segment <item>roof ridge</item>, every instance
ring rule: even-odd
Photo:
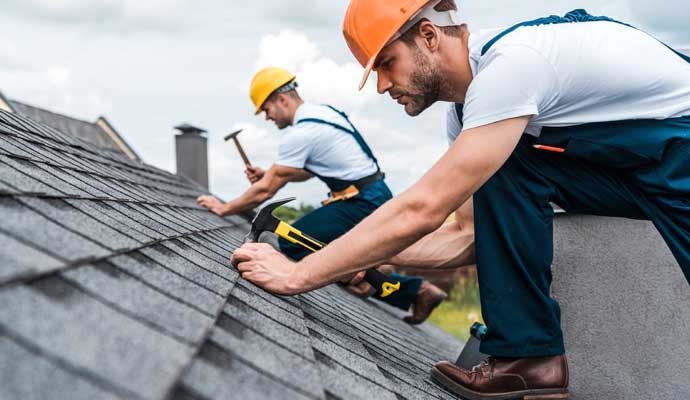
[[[75,121],[92,125],[96,125],[96,122],[91,122],[87,120],[75,117],[61,112],[50,110],[46,108],[37,106],[21,101],[10,98],[8,98],[8,101],[39,110],[53,115],[59,117],[69,119]]]

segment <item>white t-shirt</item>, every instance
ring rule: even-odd
[[[334,123],[351,130],[347,121],[337,113],[327,106],[304,103],[297,108],[294,119],[294,124],[281,132],[279,147],[279,155],[276,164],[294,168],[303,168],[321,176],[351,181],[361,179],[377,172],[377,168],[373,160],[365,154],[351,134],[330,126],[319,123],[307,122],[295,124],[302,119],[315,118]]]
[[[532,115],[526,132],[538,137],[542,127],[572,126],[586,123],[638,119],[663,119],[690,115],[690,64],[647,33],[613,22],[599,21],[522,27],[508,34],[495,43],[485,55],[481,56],[482,47],[505,28],[470,33],[470,64],[474,77],[468,89],[465,101],[463,124],[464,130],[519,116]]]
[[[459,135],[462,130],[462,122],[459,118],[455,105],[455,103],[449,103],[446,120],[447,132],[447,138],[449,146],[453,144],[453,143]]]

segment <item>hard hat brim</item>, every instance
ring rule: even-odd
[[[378,55],[378,53],[373,57],[372,57],[365,68],[365,70],[361,82],[360,80],[359,88],[360,92],[363,89],[368,79],[371,72],[372,72],[375,61]]]

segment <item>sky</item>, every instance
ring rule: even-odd
[[[363,70],[351,55],[342,36],[342,20],[348,0],[266,0],[257,2],[210,0],[4,0],[0,20],[0,89],[6,97],[91,121],[103,114],[146,162],[175,173],[174,126],[185,121],[208,130],[210,191],[226,200],[241,194],[249,185],[244,176],[242,162],[232,143],[224,143],[221,137],[237,128],[245,129],[239,139],[253,164],[266,168],[275,160],[280,132],[261,116],[255,116],[247,91],[253,74],[262,67],[277,64],[297,74],[301,95],[307,101],[334,105],[348,113],[376,154],[394,193],[400,193],[422,176],[445,151],[445,104],[436,104],[417,118],[408,117],[397,103],[376,93],[374,76],[361,93],[356,89]],[[460,16],[469,23],[470,30],[511,25],[523,20],[585,8],[594,15],[606,15],[630,23],[679,48],[690,48],[690,1],[668,0],[663,4],[650,0],[571,1],[567,0],[459,0]],[[314,179],[305,183],[288,184],[279,196],[296,196],[300,202],[316,204],[325,197],[326,187]]]

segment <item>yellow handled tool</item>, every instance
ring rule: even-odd
[[[272,213],[276,208],[294,200],[294,197],[276,201],[269,203],[262,208],[253,219],[251,230],[246,238],[257,241],[261,233],[266,231],[274,233],[291,243],[299,245],[313,252],[315,252],[325,247],[324,243],[305,234],[288,224],[275,217]],[[386,297],[400,289],[400,282],[393,279],[389,276],[382,273],[375,269],[370,269],[366,271],[364,279],[375,288],[376,294],[380,297]]]

